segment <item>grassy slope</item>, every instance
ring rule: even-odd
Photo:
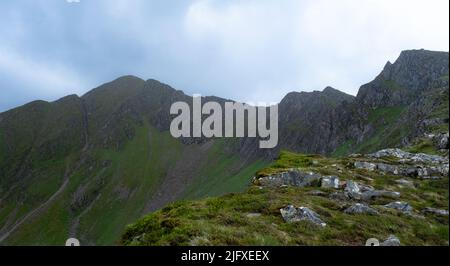
[[[372,204],[381,212],[381,216],[357,215],[349,215],[342,212],[344,206],[334,200],[320,196],[312,196],[309,192],[318,188],[285,188],[269,189],[252,186],[245,193],[229,194],[224,196],[194,201],[178,202],[145,217],[134,224],[129,226],[122,238],[122,243],[126,245],[363,245],[368,238],[373,237],[384,239],[390,234],[396,234],[404,245],[448,245],[448,218],[430,217],[422,219],[405,215],[379,206],[393,200],[378,200]],[[278,160],[271,166],[262,170],[259,174],[264,175],[281,171],[291,167],[299,167],[324,174],[335,174],[346,180],[351,179],[366,183],[362,177],[369,177],[375,180],[372,184],[376,188],[393,189],[402,193],[402,200],[409,202],[417,210],[427,206],[448,209],[448,179],[421,181],[410,179],[417,185],[416,189],[401,187],[394,182],[398,177],[353,169],[349,166],[354,159],[342,158],[326,158],[314,155],[308,156],[283,152]],[[328,225],[323,229],[305,222],[285,223],[280,214],[279,209],[289,204],[309,207],[319,213]],[[326,194],[332,191],[322,189]]]
[[[252,177],[258,170],[267,165],[267,161],[259,160],[250,164],[243,169],[241,169],[242,163],[238,156],[230,156],[223,150],[227,143],[225,139],[217,139],[214,147],[209,152],[206,167],[200,170],[197,178],[188,187],[184,198],[189,199],[193,199],[216,195],[221,195],[227,192],[243,192],[251,181],[248,177]]]
[[[63,194],[43,213],[24,224],[10,236],[4,244],[11,245],[61,245],[67,238],[75,218],[80,217],[77,236],[84,244],[107,245],[116,244],[126,225],[140,218],[145,205],[151,198],[169,168],[174,165],[180,155],[184,145],[170,136],[169,132],[162,132],[147,126],[136,129],[135,137],[121,151],[105,150],[97,150],[92,156],[95,161],[108,163],[108,168],[97,164],[83,167],[71,175],[69,184]],[[221,152],[222,145],[220,140],[209,156],[211,162],[207,168],[201,170],[201,174],[190,186],[185,198],[197,198],[206,196],[219,195],[229,192],[244,191],[255,171],[266,165],[259,161],[241,169],[230,173],[229,169],[236,169],[236,165],[240,163],[237,158],[228,158],[225,153]],[[74,195],[81,187],[83,192],[83,207],[74,204]],[[56,191],[60,182],[51,187],[41,184],[50,193]],[[13,207],[9,206],[0,212],[0,218],[10,212]],[[213,162],[220,162],[219,166],[212,167]],[[205,181],[204,177],[214,177]]]

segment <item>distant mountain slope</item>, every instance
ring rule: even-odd
[[[125,225],[134,221],[146,213],[163,207],[176,200],[198,198],[245,190],[255,172],[266,165],[284,149],[298,152],[343,155],[353,152],[368,152],[387,147],[402,146],[406,144],[426,145],[427,139],[422,143],[411,143],[425,133],[448,133],[448,53],[414,50],[403,52],[395,64],[387,64],[384,70],[374,81],[362,86],[356,98],[329,87],[320,92],[291,92],[279,104],[279,146],[270,150],[258,150],[258,141],[252,138],[210,139],[199,138],[173,139],[168,131],[171,120],[169,109],[174,101],[192,102],[192,97],[155,80],[144,80],[131,76],[125,76],[103,85],[80,97],[71,95],[54,102],[36,101],[0,114],[0,245],[17,244],[47,244],[60,245],[69,236],[75,236],[86,244],[103,245],[117,243]],[[223,103],[225,99],[207,96],[202,102],[212,99]]]
[[[126,76],[101,86],[81,97],[69,96],[52,103],[36,102],[0,114],[1,149],[0,174],[0,238],[1,244],[62,244],[69,235],[76,236],[85,244],[114,244],[120,235],[124,226],[149,211],[157,209],[179,198],[193,198],[244,190],[255,170],[267,164],[264,160],[242,154],[238,154],[228,148],[227,140],[217,140],[194,142],[189,145],[171,137],[168,131],[171,119],[168,111],[172,102],[180,100],[192,101],[188,96],[154,80],[144,81],[134,77]]]

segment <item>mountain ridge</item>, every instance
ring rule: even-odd
[[[448,52],[443,54],[418,50],[401,55],[400,61],[386,67],[391,74],[380,74],[373,81],[362,86],[363,92],[354,97],[327,86],[322,92],[289,92],[279,104],[279,144],[275,149],[261,150],[255,138],[208,139],[189,138],[177,140],[171,137],[168,131],[172,117],[169,113],[170,105],[175,101],[192,102],[192,98],[181,91],[153,79],[144,80],[130,75],[124,76],[103,84],[81,96],[69,95],[53,102],[35,101],[0,114],[0,238],[8,231],[8,236],[1,244],[56,244],[64,242],[68,235],[77,237],[84,243],[95,245],[113,244],[118,240],[125,225],[134,221],[145,213],[159,209],[176,200],[200,198],[245,190],[255,172],[266,166],[284,150],[296,152],[344,155],[354,152],[367,153],[381,148],[403,146],[409,144],[419,147],[431,147],[430,140],[422,137],[424,133],[438,134],[448,132]],[[32,216],[27,215],[53,197],[60,187],[64,188],[45,209]],[[416,84],[412,93],[405,93],[404,84]],[[222,102],[226,99],[207,95],[202,102],[209,99]],[[422,70],[411,54],[418,53],[418,62],[426,62]],[[417,79],[411,72],[421,72]],[[398,80],[393,73],[400,73]],[[397,83],[403,84],[400,89]]]

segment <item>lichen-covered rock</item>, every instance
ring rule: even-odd
[[[296,208],[292,205],[288,205],[287,207],[280,209],[280,212],[284,220],[289,223],[294,222],[304,221],[308,221],[312,223],[323,227],[326,226],[326,223],[322,221],[317,213],[306,207],[302,207]]]
[[[350,214],[365,214],[376,215],[380,214],[376,210],[372,208],[367,205],[359,203],[356,203],[344,210],[345,213]]]

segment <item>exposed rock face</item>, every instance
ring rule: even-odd
[[[318,214],[306,207],[302,207],[296,208],[292,205],[288,205],[287,207],[280,209],[281,214],[283,218],[286,222],[308,221],[312,223],[320,226],[324,227],[327,225],[320,218]]]
[[[428,88],[433,85],[434,81],[439,79],[441,76],[448,75],[448,53],[442,52],[435,52],[423,50],[411,50],[402,52],[394,64],[388,62],[381,73],[371,82],[361,87],[357,96],[358,101],[365,105],[374,107],[379,106],[383,106],[406,105],[410,103],[414,96],[422,89]]]
[[[378,151],[369,155],[369,157],[379,158],[388,157],[394,157],[400,159],[399,161],[405,163],[405,162],[410,163],[420,163],[437,164],[448,163],[448,158],[442,157],[442,156],[426,154],[422,153],[413,153],[407,152],[397,148],[393,149],[386,149]]]
[[[318,186],[322,177],[321,175],[310,172],[304,172],[297,169],[291,169],[291,170],[274,175],[259,178],[257,181],[260,185],[265,186],[271,187],[290,186],[302,187],[309,186]]]
[[[298,169],[290,169],[289,171],[283,172],[276,174],[262,177],[258,178],[252,181],[262,186],[273,187],[289,186],[302,187],[313,186],[327,188],[339,188],[339,178],[336,176],[324,176],[312,172],[308,172],[302,171]]]
[[[400,149],[386,149],[367,155],[370,157],[377,159],[393,157],[398,159],[399,164],[394,165],[385,163],[361,162],[355,162],[354,165],[356,169],[364,169],[370,171],[378,171],[389,174],[416,177],[424,179],[434,179],[443,177],[448,175],[449,169],[449,164],[448,157],[418,153],[417,154],[406,152]]]
[[[311,92],[292,92],[286,95],[279,104],[279,126],[281,138],[280,137],[279,148],[306,153],[329,153],[338,147],[343,141],[345,137],[344,133],[348,118],[347,109],[354,100],[354,96],[349,95],[327,86],[322,92],[317,91]]]
[[[374,209],[364,204],[358,203],[356,203],[343,211],[348,214],[364,214],[376,215],[380,214]]]

